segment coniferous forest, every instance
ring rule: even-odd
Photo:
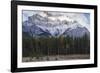
[[[65,36],[55,37],[27,37],[23,36],[23,41],[22,39],[23,43],[23,57],[32,57],[30,58],[34,57],[38,59],[39,57],[50,56],[58,56],[62,55],[60,56],[64,55],[62,56],[66,55],[64,56],[71,55],[85,55],[85,54],[87,55],[88,54],[89,56],[90,52],[90,40],[88,36],[87,35],[86,33],[83,37],[79,37],[75,38],[69,36],[63,37]]]

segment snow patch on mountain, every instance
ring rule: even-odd
[[[53,36],[58,36],[63,35],[64,32],[68,29],[70,29],[70,31],[75,29],[75,31],[79,32],[76,30],[79,26],[81,29],[85,27],[89,32],[89,29],[90,31],[89,26],[86,22],[87,22],[86,17],[82,14],[68,13],[61,13],[57,14],[57,12],[55,15],[55,12],[46,12],[40,11],[42,12],[33,12],[33,16],[31,12],[29,16],[26,12],[26,16],[28,16],[27,20],[26,18],[27,17],[23,18],[23,26],[27,26],[26,29],[29,25],[34,31],[32,32],[37,31],[36,33],[40,33],[41,32],[42,33],[47,32],[45,33],[49,33]],[[39,28],[35,29],[33,25],[34,25]],[[25,16],[25,15],[23,12],[23,16]],[[86,30],[82,30],[82,32],[84,31]]]

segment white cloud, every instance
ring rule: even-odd
[[[28,17],[34,15],[34,14],[38,14],[43,17],[47,17],[49,19],[53,21],[60,20],[61,21],[65,20],[71,22],[76,21],[80,24],[84,26],[89,30],[90,30],[90,25],[88,24],[89,20],[88,19],[84,14],[85,13],[69,13],[61,12],[63,13],[59,12],[61,13],[53,12],[49,12],[47,13],[46,11],[23,11],[23,21],[29,20],[28,19]],[[51,16],[48,16],[48,13],[51,14]]]

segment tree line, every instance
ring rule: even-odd
[[[22,53],[23,57],[36,57],[45,56],[49,56],[53,55],[51,56],[60,55],[65,55],[80,54],[89,54],[90,52],[90,39],[88,35],[86,33],[84,36],[80,37],[72,37],[68,36],[64,37],[66,36],[54,37],[31,37],[27,36],[27,37],[23,35],[22,40],[22,49],[23,47]]]

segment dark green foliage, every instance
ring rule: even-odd
[[[79,37],[75,38],[69,36],[65,37],[64,36],[56,37],[37,37],[39,38],[31,37],[27,37],[23,36],[23,47],[22,45],[23,49],[23,57],[35,57],[48,56],[53,55],[51,56],[56,55],[54,56],[59,55],[64,55],[79,54],[89,54],[90,52],[90,40],[89,35],[88,37],[86,33],[83,37]]]

